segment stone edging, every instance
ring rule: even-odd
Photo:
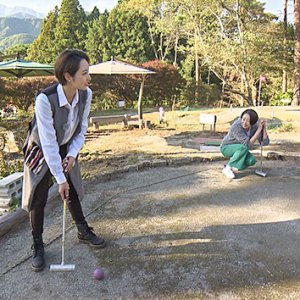
[[[0,217],[0,238],[7,233],[16,226],[21,223],[28,217],[28,213],[24,210],[21,208],[17,208],[17,209],[11,212],[9,212]],[[58,191],[57,184],[55,184],[49,189],[48,201],[50,201],[58,196]]]
[[[166,166],[177,166],[189,164],[195,162],[204,162],[221,161],[228,159],[220,155],[219,156],[209,157],[211,158],[197,156],[193,157],[175,158],[165,159],[150,161],[145,161],[138,163],[134,165],[127,166],[111,171],[107,172],[103,172],[99,175],[94,177],[92,181],[104,182],[110,180],[116,176],[116,175],[129,172],[145,170],[145,169]],[[16,226],[24,221],[29,214],[21,208],[19,208],[14,211],[3,216],[0,216],[0,238]],[[48,201],[50,201],[58,196],[57,184],[55,184],[49,189],[49,194]],[[283,154],[276,152],[279,156],[286,158],[300,158],[297,154],[293,155],[290,153]]]
[[[139,163],[132,165],[127,166],[113,170],[114,171],[102,172],[97,176],[93,177],[92,181],[104,182],[110,180],[119,174],[136,171],[141,171],[150,168],[160,167],[167,166],[178,166],[190,164],[194,162],[204,162],[202,163],[208,162],[226,160],[223,156],[217,156],[210,158],[196,156],[198,157],[170,158],[172,159],[159,159],[152,161],[143,161]]]

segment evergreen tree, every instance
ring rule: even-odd
[[[107,28],[106,30],[107,23],[108,13],[106,10],[104,13],[99,15],[98,19],[94,20],[90,26],[88,32],[86,43],[86,49],[91,61],[91,63],[96,63],[101,62],[107,59],[107,57],[104,57],[105,50],[107,47]]]
[[[88,24],[92,24],[94,20],[97,20],[99,18],[100,14],[99,9],[95,6],[92,11],[87,17]]]
[[[127,10],[128,11],[123,10],[117,6],[110,12],[107,22],[107,33],[109,33],[109,38],[107,38],[108,48],[105,50],[104,57],[109,58],[111,55],[119,58],[141,63],[155,58],[154,56],[148,31],[148,26],[145,18],[136,12]]]
[[[48,16],[44,20],[41,28],[41,32],[37,38],[34,41],[28,51],[28,59],[36,61],[43,63],[54,63],[57,54],[54,48],[54,41],[55,37],[54,33],[57,21],[58,13],[59,11],[57,6],[55,6],[54,10],[49,12]]]
[[[87,18],[83,9],[78,0],[62,0],[62,2],[58,18],[57,19],[57,24],[55,30],[55,38],[54,42],[57,54],[64,50],[68,48],[76,48],[80,49],[85,50],[85,41],[87,33],[87,27],[86,22]]]

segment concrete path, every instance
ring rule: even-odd
[[[266,178],[259,177],[250,169],[239,173],[237,179],[229,181],[221,174],[222,162],[198,163],[183,166],[163,167],[123,174],[107,182],[92,182],[86,186],[86,196],[82,204],[88,220],[97,233],[104,235],[108,242],[107,248],[97,251],[77,242],[75,229],[68,218],[66,250],[66,263],[75,263],[76,271],[65,273],[51,272],[47,269],[39,273],[32,272],[30,268],[31,238],[28,223],[24,222],[14,230],[2,237],[0,241],[0,299],[273,299],[300,299],[300,209],[299,192],[300,166],[290,161],[265,161],[264,165],[269,172]],[[62,202],[58,199],[49,203],[47,208],[44,234],[47,265],[60,263],[60,239],[62,215]],[[105,270],[106,278],[101,281],[93,280],[92,275],[97,266]]]

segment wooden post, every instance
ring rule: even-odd
[[[258,97],[257,101],[256,106],[259,106],[260,105],[261,91],[262,79],[261,81],[261,76],[260,74],[259,81],[259,86],[258,93]]]
[[[143,73],[142,75],[142,79],[139,93],[138,104],[138,115],[139,125],[139,129],[142,129],[143,125],[143,121],[142,106],[142,98],[144,86],[145,79],[145,75]]]
[[[283,41],[284,47],[283,57],[285,66],[286,66],[287,62],[288,53],[287,40],[288,36],[287,31],[288,27],[287,16],[287,4],[288,0],[284,0],[283,3],[283,8],[284,6],[283,13],[283,17],[284,33],[284,37]],[[283,93],[287,92],[287,83],[288,79],[287,74],[286,67],[284,67],[283,71],[282,90]]]

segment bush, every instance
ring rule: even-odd
[[[27,135],[28,129],[28,124],[30,120],[32,117],[32,115],[25,117],[24,116],[16,118],[16,119],[4,119],[0,121],[0,126],[3,128],[1,132],[6,134],[7,130],[13,132],[16,145],[18,148],[20,152],[22,148]],[[3,145],[3,150],[5,146],[6,145]],[[2,140],[3,142],[3,137]]]
[[[119,98],[125,100],[127,108],[132,106],[133,101],[137,99],[140,85],[140,78],[134,78],[133,75],[94,75],[92,78],[92,85],[91,87],[93,91],[93,99],[96,99],[96,101],[93,100],[93,109],[104,107],[108,107],[112,108],[116,107],[116,103]]]
[[[108,91],[106,91],[106,92],[99,96],[94,97],[92,101],[91,107],[91,111],[100,111],[105,110],[114,109],[117,107],[116,102],[117,102],[117,98],[116,95]]]
[[[23,170],[23,160],[14,160],[12,161],[8,160],[4,155],[4,157],[0,154],[1,159],[0,164],[0,179],[1,179],[7,176],[16,172],[22,172]]]
[[[9,206],[9,211],[13,211],[21,206],[21,199],[16,199],[18,198],[13,197],[11,202]]]
[[[174,101],[179,100],[180,92],[184,85],[184,81],[181,77],[177,68],[174,66],[163,61],[157,60],[147,62],[142,65],[145,68],[156,72],[156,74],[149,75],[145,82],[144,96],[153,106],[160,105],[165,102],[167,106],[171,107]]]
[[[29,108],[34,104],[34,100],[37,93],[45,88],[50,85],[54,84],[56,81],[52,75],[48,77],[31,77],[18,79],[12,78],[7,78],[4,80],[5,86],[4,91],[5,89],[5,98],[6,102],[18,108],[18,112],[19,110],[27,112]]]
[[[23,170],[23,159],[21,159],[9,160],[4,150],[5,147],[7,142],[7,134],[5,129],[4,128],[0,130],[0,179],[1,179],[13,173],[18,172],[22,172]]]
[[[278,128],[278,132],[290,132],[294,130],[294,127],[292,123],[290,122],[286,122],[288,123],[284,123],[281,127]]]
[[[205,106],[215,106],[220,99],[221,97],[221,91],[218,85],[214,84],[200,83],[198,94],[200,95],[198,97],[199,99],[195,101],[195,82],[194,80],[189,82],[183,89],[181,93],[181,98],[184,102],[184,100],[188,103],[194,103],[198,105]]]
[[[291,92],[286,92],[284,93],[280,93],[276,94],[272,99],[271,98],[270,105],[275,106],[282,106],[289,105],[292,101],[293,97],[293,93]]]
[[[291,121],[287,121],[286,123],[280,124],[282,123],[268,124],[268,130],[273,130],[271,131],[281,133],[288,132],[292,132],[294,129],[294,127]]]

